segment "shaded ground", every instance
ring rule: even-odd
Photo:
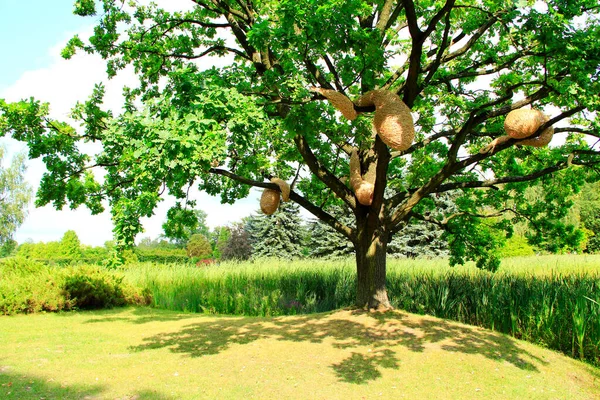
[[[598,370],[553,352],[489,331],[429,317],[423,317],[401,312],[375,314],[345,310],[326,314],[271,318],[214,317],[139,308],[109,311],[9,317],[0,317],[0,398],[118,398],[122,399],[219,398],[305,398],[342,399],[383,397],[388,398],[537,398],[600,399],[600,374]]]

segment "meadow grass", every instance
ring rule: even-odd
[[[154,307],[177,311],[213,314],[256,316],[273,316],[315,313],[352,307],[356,293],[356,277],[354,259],[296,261],[265,259],[242,263],[225,263],[203,268],[173,264],[169,265],[146,263],[133,264],[114,272],[83,266],[62,268],[18,261],[0,263],[0,313],[51,311],[83,307],[83,303],[76,301],[76,297],[92,299],[91,305],[141,304],[150,299]],[[600,366],[600,256],[540,256],[505,260],[500,270],[494,274],[479,270],[472,264],[450,268],[445,260],[389,260],[387,286],[393,307],[415,313],[431,315],[492,329],[548,347]]]
[[[500,270],[494,273],[479,270],[472,264],[450,268],[445,260],[390,260],[388,264],[388,293],[394,307],[411,312],[431,315],[492,329],[534,342],[600,366],[600,256],[541,256],[507,259]],[[173,310],[219,314],[261,316],[292,315],[328,311],[352,306],[355,298],[356,288],[354,260],[304,260],[291,262],[284,260],[270,259],[244,263],[229,263],[203,268],[170,265],[142,264],[130,267],[124,272],[127,280],[137,286],[145,288],[151,293],[155,307]]]
[[[495,332],[427,316],[421,316],[399,311],[382,314],[348,310],[299,316],[253,317],[201,315],[146,308],[129,307],[110,310],[7,316],[0,316],[0,398],[7,399],[237,399],[358,399],[371,398],[418,399],[425,398],[448,399],[467,398],[490,399],[595,399],[600,391],[600,373],[597,369],[549,350]]]

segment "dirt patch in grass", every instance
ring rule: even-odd
[[[108,311],[7,317],[0,317],[0,397],[24,399],[55,398],[187,399],[214,398],[300,399],[423,398],[546,399],[550,398],[593,399],[600,398],[600,375],[599,370],[554,352],[490,331],[430,317],[424,317],[397,311],[382,314],[346,310],[330,313],[289,317],[257,318],[194,315],[142,308],[128,308]]]

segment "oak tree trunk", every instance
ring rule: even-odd
[[[366,229],[359,234],[359,241],[356,246],[357,278],[357,293],[356,302],[358,307],[368,309],[387,310],[392,308],[388,298],[386,286],[386,264],[387,234],[382,228],[372,229]]]

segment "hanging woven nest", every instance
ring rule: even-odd
[[[386,145],[395,150],[403,151],[408,149],[411,145],[414,139],[415,134],[414,129],[414,122],[409,108],[395,93],[385,90],[374,90],[364,94],[358,101],[358,106],[365,107],[375,107],[375,113],[373,121],[373,126],[375,131]],[[311,90],[322,94],[337,109],[349,120],[354,120],[358,114],[354,107],[354,103],[346,96],[334,90],[318,88],[311,88]]]
[[[357,151],[354,149],[351,154],[350,161],[350,183],[360,204],[367,206],[371,205],[372,203],[374,191],[374,182],[369,182],[363,179],[361,174],[360,161]]]
[[[548,145],[551,141],[553,137],[554,132],[554,128],[551,126],[549,126],[538,136],[534,138],[530,139],[523,140],[517,143],[517,145],[525,145],[535,147],[544,147]],[[542,115],[542,121],[539,125],[538,128],[544,124],[549,121],[549,117],[543,114]]]
[[[276,190],[270,189],[265,189],[262,194],[260,201],[260,208],[264,214],[269,215],[273,214],[277,209],[279,205],[280,201],[280,192]]]
[[[289,201],[290,193],[290,187],[288,183],[283,180],[279,178],[272,178],[270,182],[274,183],[279,186],[279,187],[281,191],[281,195],[284,202],[288,202]]]
[[[542,124],[544,124],[548,119],[541,111],[533,109],[527,109],[522,108],[513,110],[507,114],[504,124],[505,131],[509,137],[516,139],[524,139],[534,134]]]
[[[340,111],[345,118],[349,120],[354,120],[357,116],[357,112],[355,111],[353,102],[345,95],[334,90],[318,88],[310,89],[324,96],[336,109]]]
[[[515,144],[522,146],[542,147],[546,146],[551,142],[555,129],[551,126],[545,129],[540,135],[530,139],[525,139],[530,136],[534,135],[542,125],[551,119],[541,111],[534,109],[516,109],[508,113],[505,119],[504,126],[507,135],[495,139],[489,144],[480,150],[481,154],[493,151],[496,146],[511,139],[521,139]]]
[[[411,145],[415,136],[413,119],[409,108],[395,93],[385,90],[374,90],[364,94],[358,101],[358,106],[375,106],[376,109],[373,122],[374,129],[385,144],[394,150],[403,151],[408,149]]]

